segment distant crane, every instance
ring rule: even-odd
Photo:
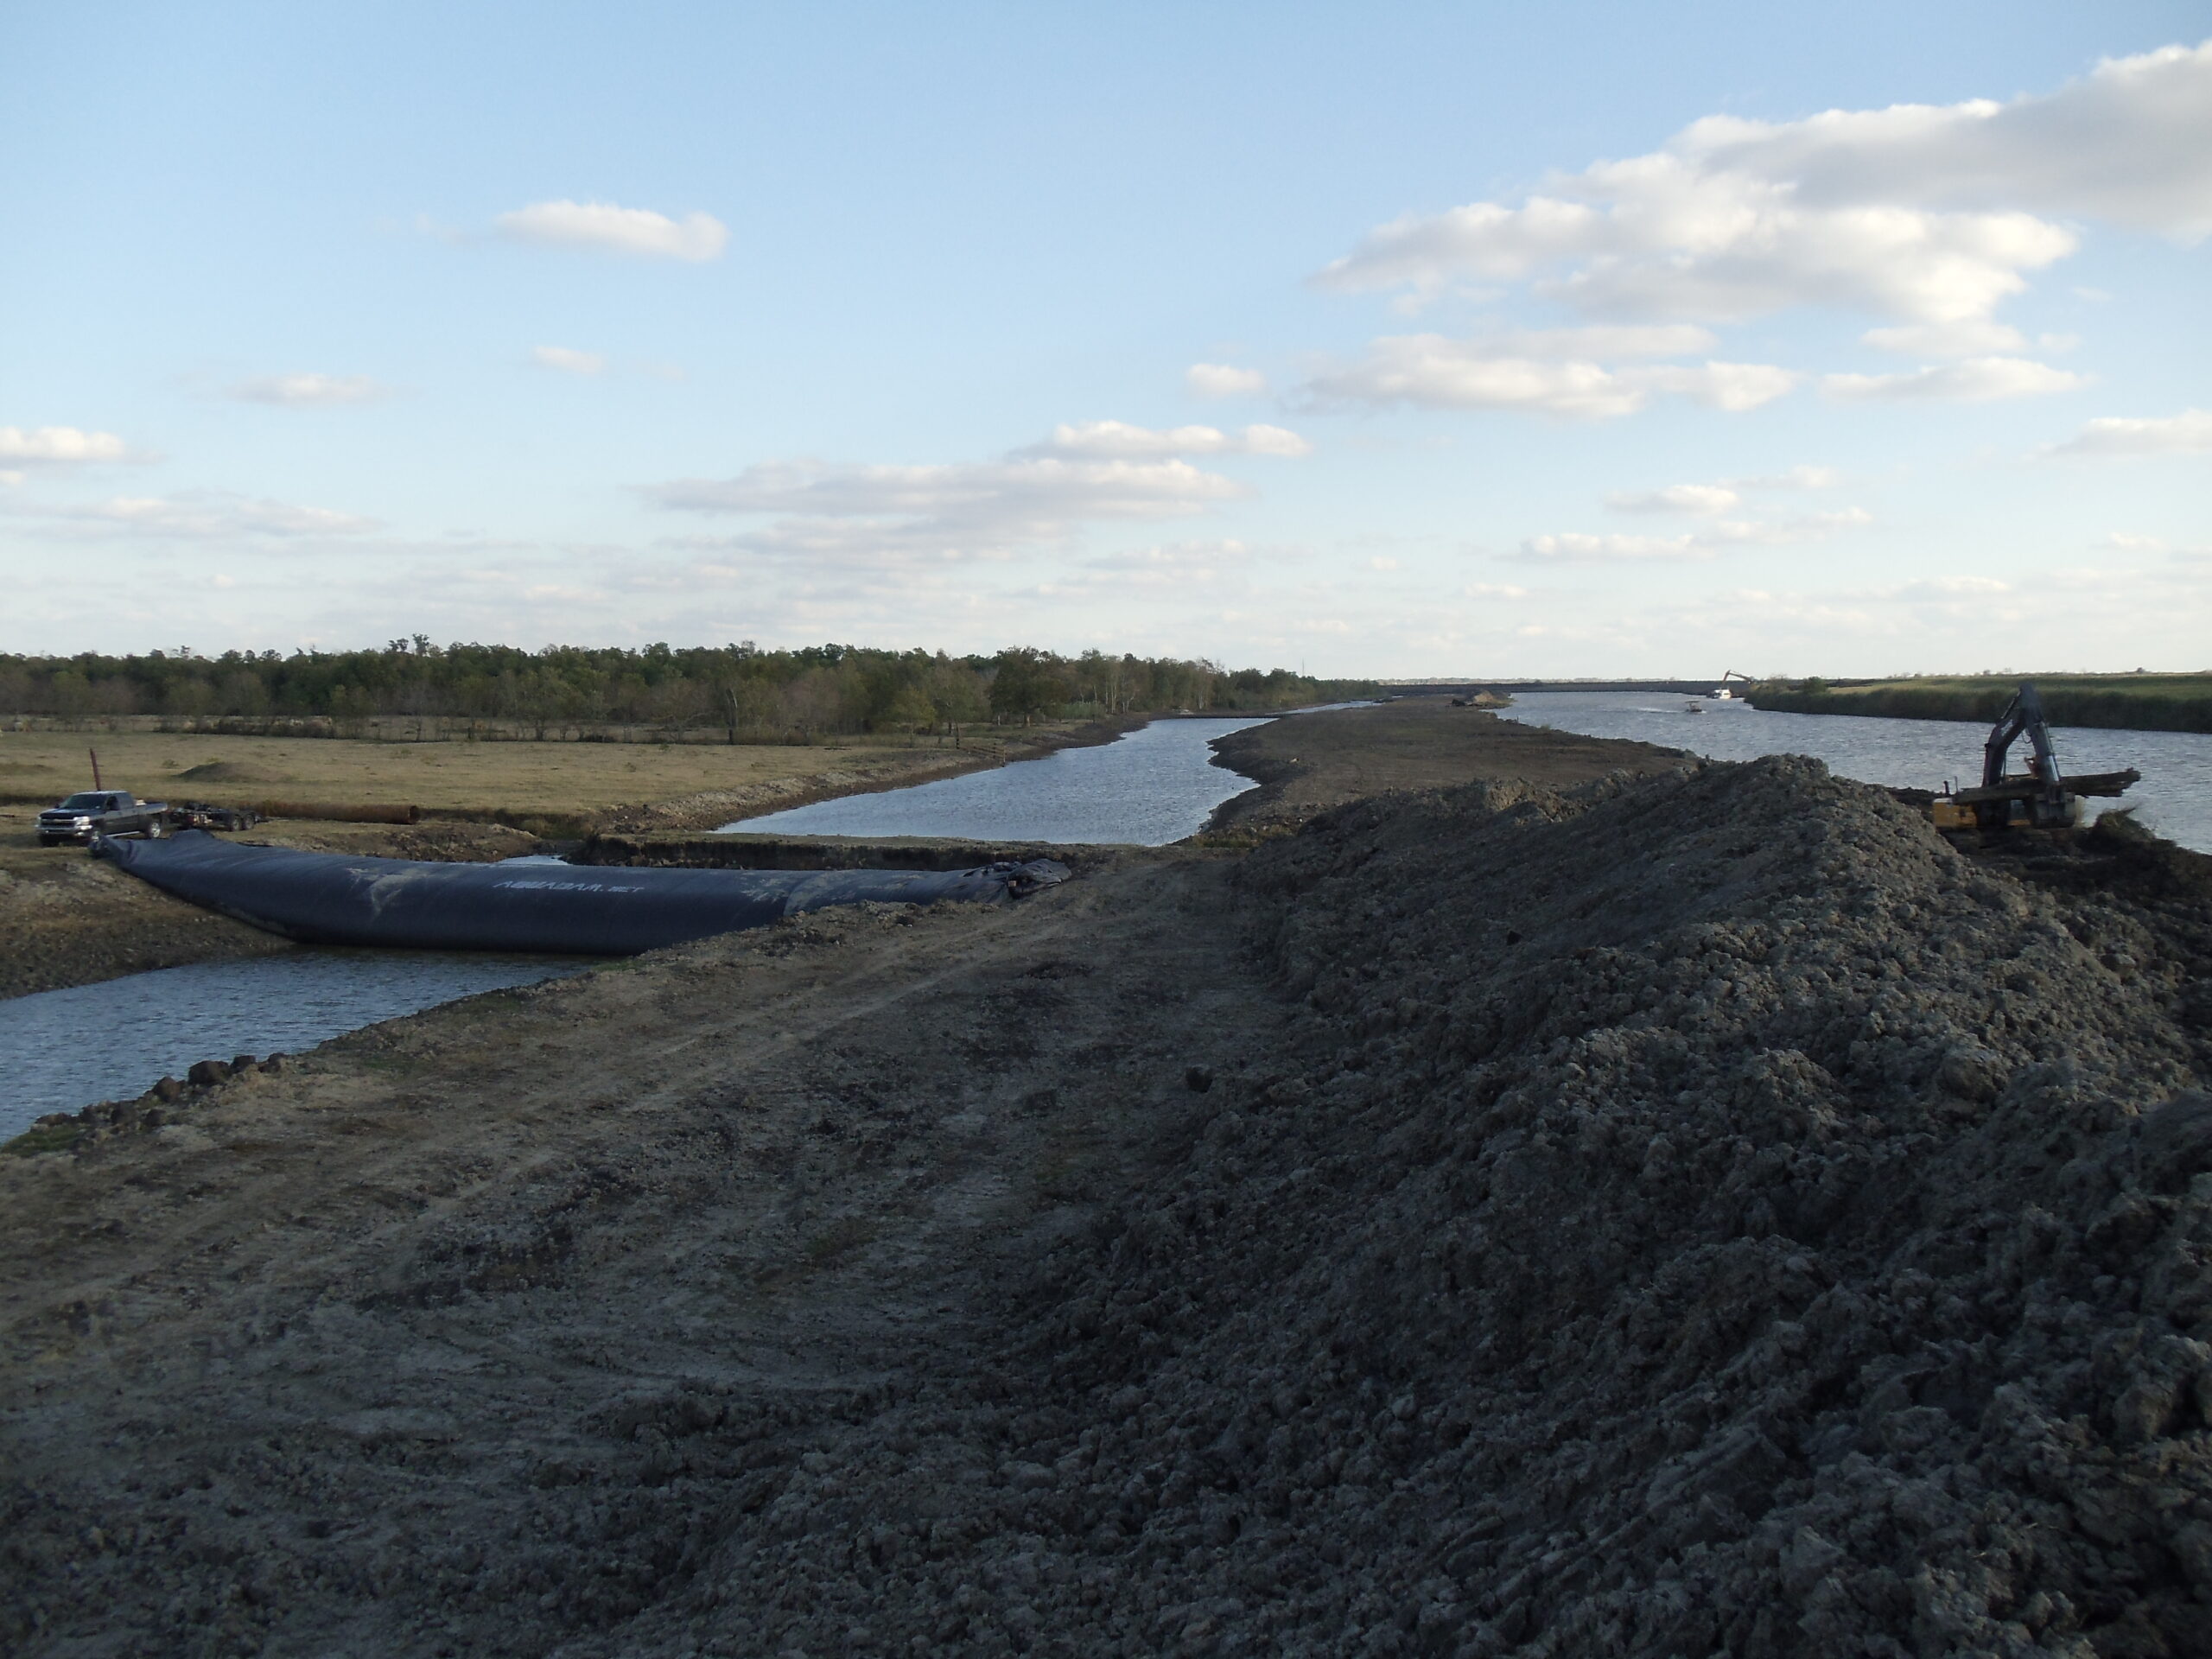
[[[1747,686],[1755,683],[1751,677],[1732,669],[1724,671],[1719,685],[1710,694],[1714,700],[1737,700],[1735,693],[1730,689],[1728,682],[1732,679],[1743,681]]]

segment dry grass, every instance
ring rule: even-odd
[[[0,800],[43,804],[92,785],[86,749],[97,747],[106,785],[133,790],[144,798],[246,804],[271,799],[411,803],[431,813],[575,816],[627,804],[839,773],[877,778],[941,770],[956,752],[899,738],[843,740],[814,747],[503,742],[385,743],[339,740],[123,733],[0,732]],[[965,749],[998,756],[996,737],[965,739]]]

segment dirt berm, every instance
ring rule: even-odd
[[[1179,855],[1110,869],[1013,910],[827,916],[397,1023],[209,1090],[149,1134],[143,1113],[1,1174],[7,1639],[23,1653],[735,1654],[2171,1655],[2209,1650],[2212,1539],[2212,903],[2197,865],[2113,830],[2005,873],[1959,855],[1888,797],[1784,759],[1548,791],[1499,784],[1349,805],[1237,861]]]

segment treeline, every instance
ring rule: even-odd
[[[0,657],[0,713],[73,721],[134,715],[247,719],[307,718],[340,731],[392,717],[492,721],[540,740],[605,724],[720,734],[728,741],[806,741],[832,734],[956,731],[965,724],[1175,711],[1262,712],[1372,693],[1372,683],[1316,680],[1283,670],[1229,670],[1215,663],[1088,652],[1072,658],[1025,646],[969,657],[826,645],[795,650],[763,650],[749,641],[717,648],[517,648],[467,644],[438,646],[421,634],[372,651],[229,652],[212,658],[185,650],[130,656]]]
[[[1818,679],[1765,681],[1748,689],[1745,699],[1758,709],[1798,712],[1993,723],[2024,679],[2036,684],[2047,717],[2055,726],[2212,733],[2212,674],[2141,674],[2104,676],[2007,676],[1930,677],[1833,685]]]

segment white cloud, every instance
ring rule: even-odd
[[[367,376],[337,376],[314,372],[256,378],[232,387],[231,396],[238,400],[289,407],[311,408],[353,405],[378,401],[389,396],[391,390]]]
[[[44,518],[66,532],[91,536],[125,536],[201,541],[250,539],[283,541],[358,535],[378,528],[376,520],[334,511],[219,492],[190,492],[163,497],[118,497],[95,504],[28,507],[16,510],[18,515]]]
[[[1185,376],[1186,386],[1192,393],[1201,397],[1219,398],[1262,396],[1268,389],[1268,378],[1264,372],[1224,365],[1198,363],[1187,367]]]
[[[123,440],[113,434],[55,426],[29,429],[10,426],[0,426],[0,462],[66,466],[126,460],[128,452]]]
[[[1612,492],[1605,498],[1605,505],[1616,511],[1644,513],[1717,514],[1738,505],[1741,498],[1737,491],[1724,486],[1688,484],[1666,486],[1647,492]]]
[[[1249,564],[1253,550],[1241,540],[1220,540],[1157,544],[1141,549],[1103,556],[1085,562],[1095,569],[1135,574],[1175,575],[1202,578],[1211,577],[1223,566]]]
[[[1779,522],[1724,520],[1674,537],[1613,533],[1557,532],[1526,538],[1515,557],[1535,563],[1594,563],[1653,561],[1705,562],[1730,549],[1751,546],[1785,546],[1824,539],[1838,531],[1872,524],[1872,516],[1862,509],[1850,508],[1826,513],[1806,515]]]
[[[607,361],[601,354],[566,347],[540,345],[532,348],[531,359],[540,365],[563,372],[584,376],[595,376],[604,372]]]
[[[2018,353],[2031,349],[2029,340],[2015,328],[1984,319],[1946,322],[1912,324],[1871,329],[1861,336],[1865,343],[1882,350],[1918,357],[1963,357]]]
[[[1793,491],[1827,489],[1839,486],[1843,481],[1843,474],[1834,468],[1813,465],[1798,465],[1780,474],[1738,478],[1725,480],[1728,486],[1739,490]]]
[[[681,480],[649,488],[647,496],[664,508],[707,513],[785,515],[766,527],[690,545],[858,564],[906,564],[1007,556],[1019,547],[1063,541],[1079,523],[1192,517],[1249,493],[1248,486],[1185,460],[1187,454],[1301,454],[1302,441],[1279,428],[1253,427],[1235,436],[1203,426],[1160,432],[1111,422],[1061,427],[1048,442],[990,461],[913,465],[838,465],[810,461],[760,463],[728,480]]]
[[[2118,457],[2212,453],[2212,411],[2190,409],[2171,417],[2101,417],[2089,421],[2074,438],[2044,450],[2044,454],[2065,457]]]
[[[1407,404],[1430,408],[1507,410],[1583,419],[1613,418],[1636,413],[1658,394],[1677,395],[1733,412],[1754,408],[1789,391],[1798,377],[1773,365],[1713,362],[1698,365],[1643,365],[1611,368],[1586,359],[1515,353],[1507,337],[1453,340],[1435,334],[1376,339],[1364,362],[1316,377],[1305,390],[1323,403]]]
[[[2085,377],[2024,359],[1992,356],[1888,375],[1832,374],[1822,378],[1822,394],[1835,401],[1935,402],[1984,402],[2048,394],[2075,389],[2088,384]]]
[[[1243,454],[1294,458],[1311,453],[1312,445],[1299,435],[1280,427],[1255,423],[1234,435],[1210,426],[1191,425],[1168,429],[1153,429],[1115,421],[1058,424],[1048,440],[1015,453],[1019,455],[1137,459],[1165,456]]]
[[[1531,590],[1524,587],[1509,584],[1472,583],[1466,586],[1462,590],[1465,596],[1473,598],[1523,599],[1529,596]]]
[[[1483,201],[1383,225],[1319,275],[1322,284],[1346,291],[1399,288],[1429,296],[1465,279],[1526,282],[1594,315],[1734,321],[1802,304],[1842,307],[1922,324],[1974,322],[2077,245],[2076,232],[2037,213],[2095,218],[2194,239],[2212,230],[2212,43],[2110,61],[2052,93],[1993,102],[1832,112],[1781,124],[1714,116],[1691,124],[1658,151],[1555,178],[1516,206]]]
[[[1707,353],[1717,348],[1717,338],[1705,327],[1687,324],[1597,325],[1552,329],[1506,331],[1476,341],[1495,356],[1571,359],[1686,357]]]
[[[494,223],[499,232],[511,238],[539,244],[597,248],[636,256],[672,258],[697,264],[720,257],[728,240],[728,228],[709,214],[696,211],[677,220],[650,210],[624,207],[610,203],[557,200],[537,203],[496,216]]]
[[[1589,563],[1653,560],[1675,561],[1703,561],[1714,557],[1718,549],[1687,535],[1669,538],[1636,535],[1562,532],[1530,537],[1522,543],[1521,557],[1540,562]]]

